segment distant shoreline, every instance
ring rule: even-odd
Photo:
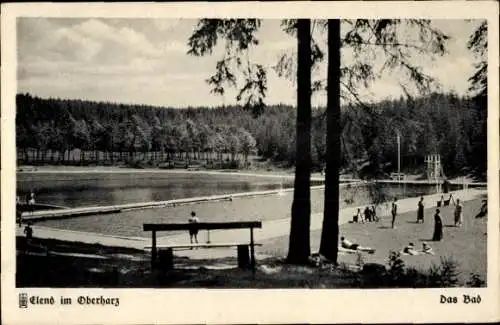
[[[175,169],[145,168],[141,169],[128,167],[106,166],[19,166],[15,173],[20,173],[27,174],[31,173],[35,174],[40,173],[65,173],[69,174],[88,173],[168,173],[184,174],[195,173],[201,174],[224,175],[263,177],[287,179],[294,179],[293,169],[278,169],[269,171],[261,169],[227,169],[211,170],[203,168],[183,169]],[[487,186],[487,182],[482,182],[476,181],[470,177],[466,176],[462,176],[448,180],[452,183],[461,184],[463,183],[472,185]],[[408,175],[406,183],[420,183],[424,184],[429,182],[426,180],[418,180],[418,175]],[[324,181],[325,177],[320,172],[311,173],[311,180],[316,181]],[[356,178],[346,178],[341,176],[341,181],[350,181],[357,182],[364,181]],[[379,179],[371,181],[378,181],[382,182],[397,183],[397,181],[389,179]],[[428,183],[435,184],[432,181]],[[403,180],[401,183],[405,183]]]

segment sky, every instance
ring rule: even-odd
[[[205,81],[215,70],[215,64],[223,53],[220,45],[211,56],[199,57],[187,55],[187,41],[196,26],[197,20],[169,19],[145,19],[17,18],[17,71],[18,93],[28,93],[45,98],[53,97],[174,107],[227,105],[235,103],[235,91],[228,91],[223,97],[210,94],[210,87]],[[440,85],[440,91],[467,95],[468,77],[473,73],[475,59],[466,47],[467,39],[479,22],[459,20],[434,20],[433,25],[451,37],[447,47],[447,55],[430,60],[427,56],[413,58],[427,73],[436,78]],[[279,20],[264,20],[257,36],[260,43],[251,53],[251,60],[272,68],[282,53],[296,51],[296,40],[282,31]],[[399,82],[404,78],[399,72],[385,74],[368,89],[362,91],[363,100],[375,101],[387,98],[397,98],[403,94]],[[296,89],[293,82],[277,76],[273,69],[268,69],[268,91],[266,103],[271,104],[279,103],[296,104]],[[323,105],[325,101],[324,93],[313,97],[313,105]],[[342,61],[353,59],[343,53]],[[324,66],[318,74],[325,73]]]

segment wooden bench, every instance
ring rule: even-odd
[[[254,228],[261,228],[263,224],[259,221],[245,221],[243,222],[217,222],[162,224],[143,224],[143,231],[152,231],[152,245],[144,247],[151,250],[151,264],[153,268],[158,268],[157,259],[160,259],[160,266],[165,269],[169,269],[173,268],[173,250],[187,248],[212,248],[237,247],[238,261],[238,266],[242,268],[248,266],[248,258],[249,254],[248,250],[250,247],[250,266],[255,273],[255,246],[261,246],[261,244],[256,244],[254,240]],[[206,243],[192,244],[188,243],[184,244],[175,244],[157,245],[156,233],[160,231],[178,231],[201,230],[219,230],[244,229],[246,228],[250,230],[250,242],[218,243]]]

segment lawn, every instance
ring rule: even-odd
[[[383,217],[380,223],[352,224],[345,224],[340,227],[340,235],[363,246],[367,246],[377,249],[374,255],[363,254],[363,259],[365,263],[373,262],[387,264],[389,251],[400,251],[410,242],[414,243],[417,249],[421,249],[423,242],[427,242],[433,249],[436,255],[401,256],[406,264],[426,271],[433,263],[439,264],[441,257],[454,259],[459,265],[461,282],[465,282],[473,272],[480,275],[482,279],[486,280],[487,268],[487,238],[486,234],[487,218],[481,219],[474,218],[479,211],[481,204],[481,199],[464,202],[464,225],[461,229],[453,226],[453,207],[447,207],[441,208],[444,230],[444,237],[441,242],[431,242],[434,225],[434,207],[425,209],[425,224],[416,224],[416,212],[410,212],[399,215],[396,222],[396,229],[390,229],[390,217]],[[288,247],[288,237],[284,236],[265,241],[262,252],[285,257]],[[311,232],[311,245],[314,252],[318,250],[321,234],[321,230]],[[356,263],[358,258],[356,254],[339,255],[339,263]]]

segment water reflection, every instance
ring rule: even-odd
[[[292,180],[281,181],[275,178],[267,178],[247,176],[230,175],[159,173],[149,173],[145,174],[133,173],[128,174],[124,173],[117,174],[107,173],[80,173],[76,174],[54,173],[47,173],[27,174],[19,173],[17,181],[17,189],[18,195],[23,195],[33,189],[39,203],[53,204],[71,207],[122,204],[153,201],[162,201],[183,198],[253,191],[277,189],[281,187],[293,187]]]

